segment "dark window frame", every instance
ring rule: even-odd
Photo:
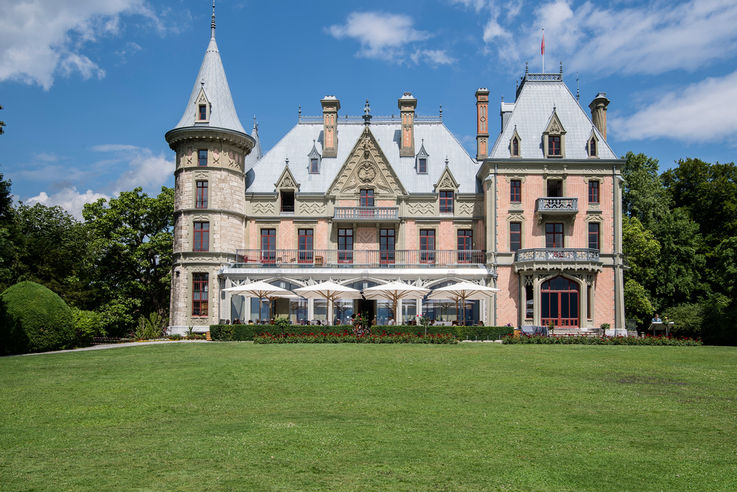
[[[588,187],[588,202],[594,204],[600,203],[600,182],[597,180],[590,180]]]
[[[202,209],[208,209],[208,180],[196,180],[196,195],[195,208]]]
[[[389,264],[395,264],[396,236],[396,230],[393,228],[381,228],[379,234],[380,256],[380,264],[384,265]]]
[[[338,228],[338,263],[353,263],[353,255],[354,237],[352,228]]]
[[[202,167],[206,167],[208,162],[208,149],[198,149],[198,166]]]
[[[192,317],[208,317],[209,275],[209,273],[195,272],[192,275]]]
[[[562,150],[561,146],[562,140],[562,135],[548,135],[548,157],[562,157]]]
[[[510,182],[510,202],[517,203],[521,203],[522,199],[521,187],[522,181],[518,179],[512,179]]]
[[[280,213],[295,213],[295,205],[296,199],[294,190],[280,190]]]
[[[199,121],[207,121],[207,104],[200,104],[198,110],[199,108]]]
[[[439,193],[439,212],[441,213],[450,214],[454,213],[454,190],[440,190]]]
[[[563,223],[546,223],[545,228],[546,248],[564,248],[565,234],[565,229]]]
[[[514,252],[521,249],[522,244],[522,238],[521,229],[522,223],[517,221],[513,222],[510,222],[509,235],[510,233],[510,251]]]
[[[436,233],[435,229],[420,229],[420,263],[435,263],[435,255]]]
[[[193,224],[193,252],[205,252],[209,251],[209,221],[195,221]]]
[[[594,249],[599,250],[601,245],[600,238],[600,222],[589,222],[588,229],[588,245],[589,249]]]

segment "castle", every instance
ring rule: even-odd
[[[426,299],[400,302],[395,315],[389,301],[352,300],[335,302],[332,319],[346,320],[352,313],[367,312],[382,325],[390,318],[406,321],[422,313],[436,320],[453,321],[491,325],[552,325],[575,331],[593,330],[604,324],[624,329],[621,161],[606,142],[607,95],[599,93],[590,104],[590,117],[566,86],[561,73],[524,74],[513,102],[500,104],[501,130],[497,136],[489,132],[489,89],[476,90],[476,155],[471,157],[438,116],[417,115],[417,99],[408,91],[397,98],[398,116],[373,117],[368,100],[361,116],[341,115],[340,99],[329,94],[321,100],[322,116],[299,116],[297,123],[271,150],[262,154],[256,122],[249,135],[237,115],[216,42],[214,13],[209,44],[180,122],[164,136],[176,155],[174,261],[172,276],[170,323],[173,332],[183,332],[189,325],[204,332],[210,324],[287,316],[294,322],[327,319],[327,303],[297,297],[274,300],[273,307],[223,290],[259,279],[290,290],[328,279],[359,289],[398,280],[433,289],[463,280],[501,289],[490,301],[470,301],[461,310],[453,303]]]

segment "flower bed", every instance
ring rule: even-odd
[[[645,336],[644,338],[634,337],[598,337],[578,336],[556,337],[532,336],[521,335],[517,336],[508,335],[502,338],[504,344],[572,344],[595,345],[631,345],[654,346],[697,346],[702,345],[702,341],[697,339],[687,338],[680,338],[661,336]]]
[[[364,335],[356,334],[352,331],[344,331],[340,332],[323,332],[275,334],[267,333],[259,334],[253,337],[254,343],[262,344],[305,343],[374,343],[378,344],[389,343],[443,344],[454,344],[459,342],[455,336],[447,333],[439,334],[418,335],[413,333],[373,333]]]

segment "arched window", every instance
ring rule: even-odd
[[[548,327],[551,324],[556,327],[579,327],[579,287],[576,282],[567,278],[561,276],[557,276],[545,282],[541,286],[541,322]]]

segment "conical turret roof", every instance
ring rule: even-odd
[[[214,20],[211,32],[211,38],[188,102],[182,117],[175,129],[189,127],[198,127],[223,128],[246,133],[237,115],[215,38]],[[198,107],[197,100],[203,90],[210,107],[209,119],[205,122],[198,120]]]

